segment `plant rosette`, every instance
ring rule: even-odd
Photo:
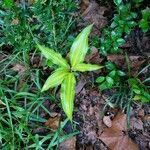
[[[42,89],[42,93],[50,88],[52,88],[61,85],[61,90],[60,94],[62,107],[69,120],[73,121],[72,120],[72,118],[74,107],[74,102],[75,92],[76,80],[75,76],[76,72],[94,71],[100,69],[104,66],[100,66],[95,64],[88,64],[84,63],[84,61],[86,54],[88,50],[88,37],[90,33],[91,29],[93,25],[90,25],[83,29],[83,30],[76,38],[71,47],[69,57],[70,63],[68,63],[66,59],[65,59],[58,53],[57,53],[52,49],[46,47],[39,44],[37,44],[38,47],[41,51],[44,56],[54,64],[60,67],[54,71],[53,74],[50,75],[46,81]]]

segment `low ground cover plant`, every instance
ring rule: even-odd
[[[85,28],[77,37],[73,43],[74,37],[83,20],[78,20],[80,17],[78,8],[84,10],[87,6],[82,8],[78,7],[79,1],[69,0],[27,0],[29,1],[0,0],[0,149],[4,150],[15,149],[57,149],[60,143],[79,133],[78,129],[82,132],[88,123],[97,130],[90,130],[86,135],[91,136],[91,133],[97,133],[99,126],[96,125],[99,113],[103,108],[98,107],[106,103],[105,107],[119,108],[127,114],[129,123],[130,116],[133,112],[135,106],[140,105],[147,116],[148,111],[144,108],[150,101],[148,67],[142,72],[140,76],[131,74],[124,68],[122,68],[107,59],[109,54],[116,54],[121,53],[123,56],[125,51],[121,49],[130,36],[136,38],[134,34],[136,31],[142,34],[141,40],[149,36],[150,22],[150,9],[145,5],[143,0],[115,0],[102,2],[98,0],[94,1],[89,1],[90,7],[98,3],[100,7],[109,5],[112,11],[108,15],[105,11],[103,16],[110,18],[100,37],[92,37],[91,43],[100,49],[100,58],[104,67],[99,75],[95,72],[84,88],[87,94],[83,95],[87,100],[80,102],[80,97],[82,101],[82,92],[77,97],[77,104],[78,108],[74,108],[75,87],[78,79],[81,81],[78,75],[80,72],[96,70],[102,68],[102,66],[84,63],[84,58],[88,50],[88,37],[91,31],[92,25]],[[55,130],[52,127],[44,125],[57,114],[61,119],[57,122],[59,127]],[[103,104],[99,98],[99,94],[103,96],[108,95]],[[81,138],[77,139],[77,143],[82,138],[87,145],[87,137],[84,138],[85,134],[81,134]],[[60,108],[61,105],[67,117],[65,121]],[[47,89],[57,87],[53,92],[45,92]],[[55,69],[45,82],[44,79],[48,76],[52,69]],[[60,100],[56,95],[60,89]],[[91,120],[96,117],[93,126]],[[41,52],[46,58],[46,62],[41,55]],[[92,79],[92,87],[88,87]],[[73,110],[77,109],[73,118]],[[41,89],[43,81],[46,83]],[[139,68],[144,67],[148,61]],[[94,101],[95,97],[95,93],[98,98]],[[73,123],[68,122],[68,117]],[[96,76],[96,84],[93,83]],[[95,105],[98,110],[98,112],[95,111]],[[146,129],[143,124],[144,130],[147,131],[148,127]],[[71,46],[70,53],[67,52]],[[92,20],[96,20],[92,15]],[[44,46],[39,44],[44,42]],[[84,74],[86,78],[89,74]],[[67,56],[65,59],[61,56]],[[86,108],[87,106],[87,110],[80,110]],[[37,49],[35,46],[37,43]]]
[[[92,26],[91,24],[90,26],[86,27],[76,38],[71,47],[69,56],[70,62],[69,64],[66,59],[62,58],[62,56],[58,53],[57,53],[53,50],[46,47],[42,46],[38,44],[38,48],[40,49],[42,53],[47,59],[51,60],[53,64],[55,64],[59,66],[59,68],[55,70],[53,74],[49,76],[44,85],[42,89],[42,92],[59,85],[61,84],[61,101],[62,107],[67,116],[71,121],[74,108],[74,104],[75,90],[76,81],[75,76],[76,72],[81,72],[98,70],[99,69],[103,67],[98,65],[88,64],[84,63],[84,59],[86,54],[88,50],[88,36],[90,33]]]

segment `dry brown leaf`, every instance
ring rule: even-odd
[[[140,109],[138,112],[138,117],[139,117],[143,118],[145,115],[144,109]]]
[[[60,142],[59,149],[60,150],[76,150],[76,136],[75,136],[71,138],[66,140],[61,143]]]
[[[139,70],[141,66],[146,60],[146,58],[142,56],[139,56],[129,55],[129,58],[131,70],[131,74],[133,75],[137,74],[137,73]],[[125,55],[123,55],[119,54],[121,55],[111,54],[107,56],[107,60],[109,60],[114,63],[118,66],[122,68],[127,69],[127,65],[125,57]]]
[[[100,64],[101,64],[104,59],[105,58],[101,58],[97,48],[96,47],[92,47],[91,49],[91,53],[86,56],[85,60],[87,63]]]
[[[112,128],[116,129],[120,131],[126,131],[127,130],[127,126],[125,125],[127,125],[126,114],[122,113],[124,112],[119,111],[115,117],[112,122]]]
[[[90,0],[81,0],[80,7],[81,12],[84,12],[87,8],[90,2],[88,1]]]
[[[34,1],[36,0],[28,0],[28,4],[31,5],[36,2]]]
[[[137,144],[134,143],[128,136],[126,132],[126,115],[120,112],[119,112],[115,118],[113,119],[112,123],[112,127],[110,128],[105,129],[103,133],[101,134],[99,138],[112,150],[137,150],[139,149],[137,145]]]
[[[12,68],[12,70],[16,71],[20,74],[23,74],[26,70],[25,66],[24,66],[20,64],[14,64]]]
[[[76,87],[76,94],[79,94],[87,82],[85,76],[81,76],[81,77]]]
[[[146,121],[150,122],[150,114],[148,114],[144,116],[144,121]]]
[[[112,119],[111,121],[110,116],[104,116],[103,118],[103,122],[106,126],[110,128],[112,125]]]
[[[82,24],[80,21],[78,26],[83,27],[83,26],[87,26],[87,24],[91,24],[94,23],[94,24],[91,34],[94,35],[100,35],[100,29],[102,29],[107,23],[107,19],[104,15],[107,10],[107,8],[106,7],[102,7],[95,1],[82,0],[81,7],[82,19],[83,19]]]
[[[19,19],[17,18],[12,20],[11,25],[18,25],[19,21]]]
[[[141,119],[139,118],[132,117],[130,120],[130,128],[134,130],[136,129],[139,130],[143,130],[143,123]]]
[[[60,119],[60,115],[58,115],[56,116],[52,118],[52,117],[48,119],[46,123],[45,122],[45,126],[46,126],[52,129],[52,130],[56,130],[59,126]]]

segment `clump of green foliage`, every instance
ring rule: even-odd
[[[75,76],[76,72],[81,71],[79,72],[91,71],[96,70],[102,68],[102,66],[95,65],[91,64],[87,64],[83,63],[84,61],[85,56],[88,50],[88,36],[91,30],[92,26],[91,24],[90,26],[86,27],[76,38],[71,47],[69,56],[70,60],[70,63],[68,63],[66,59],[62,58],[62,56],[58,53],[57,53],[53,50],[45,47],[38,44],[38,48],[42,51],[42,53],[47,59],[51,60],[53,64],[55,64],[59,66],[59,68],[55,70],[53,74],[49,76],[44,85],[42,89],[42,92],[49,89],[50,88],[57,86],[61,84],[61,99],[62,107],[68,118],[72,121],[72,116],[74,107],[74,103],[75,89],[76,81]]]
[[[109,53],[118,53],[120,51],[119,46],[120,46],[125,43],[125,41],[123,37],[124,34],[129,34],[133,28],[134,27],[136,26],[136,23],[134,19],[138,16],[137,15],[136,13],[131,11],[131,5],[130,3],[126,4],[124,4],[122,0],[114,0],[114,2],[116,5],[117,14],[114,15],[113,20],[109,28],[104,29],[101,40],[100,53],[101,53],[106,56]]]
[[[150,13],[149,8],[147,8],[141,11],[136,12],[137,9],[140,8],[141,3],[143,0],[126,1],[120,0],[112,0],[115,4],[116,8],[116,14],[115,12],[111,25],[103,29],[102,36],[100,39],[100,53],[105,56],[109,55],[107,54],[112,54],[121,52],[120,46],[124,44],[125,42],[125,37],[129,35],[132,30],[136,27],[140,27],[141,28],[143,32],[145,32],[149,31],[149,27]],[[123,110],[127,112],[128,117],[129,119],[132,102],[136,102],[149,103],[150,101],[149,87],[140,81],[140,79],[136,76],[131,76],[130,73],[130,65],[128,61],[126,60],[128,68],[129,73],[124,72],[118,68],[115,64],[109,61],[105,61],[105,66],[104,75],[99,76],[96,80],[97,83],[100,90],[103,91],[110,89],[113,93],[106,101],[106,106],[108,105],[112,107],[118,106]],[[139,14],[142,13],[142,15]]]
[[[27,1],[15,2],[11,0],[6,0],[4,1],[0,1],[0,27],[1,37],[0,41],[1,45],[9,45],[13,47],[14,51],[18,51],[17,52],[22,50],[27,52],[34,49],[34,42],[33,37],[37,38],[41,43],[45,43],[48,46],[61,50],[60,53],[65,53],[64,49],[67,49],[70,45],[71,44],[67,41],[72,41],[69,36],[72,31],[74,27],[75,19],[73,15],[73,13],[76,9],[77,7],[77,3],[72,0],[67,1],[61,0],[59,2],[56,0],[53,1],[45,0],[40,1],[40,0],[32,2]]]
[[[150,28],[150,8],[147,7],[146,9],[142,10],[142,18],[139,23],[139,27],[141,28],[143,32],[147,32]]]
[[[133,92],[134,93],[133,100],[140,101],[143,103],[150,102],[150,95],[147,88],[144,84],[142,84],[140,80],[136,78],[130,78],[128,79],[128,83],[130,87],[130,88]]]
[[[123,78],[125,75],[126,74],[122,71],[116,68],[118,67],[113,63],[109,61],[105,63],[105,66],[108,72],[109,73],[105,76],[101,76],[96,79],[96,81],[99,85],[100,90],[102,91],[108,89],[110,89],[114,87],[119,86],[119,84],[122,76]]]

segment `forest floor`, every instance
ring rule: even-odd
[[[42,59],[38,54],[30,53],[29,58],[30,62],[25,64],[15,61],[18,56],[11,55],[11,46],[7,45],[3,45],[0,57],[0,61],[3,67],[3,71],[1,81],[1,88],[0,109],[2,116],[0,118],[2,121],[0,130],[0,148],[2,149],[10,143],[6,140],[10,135],[14,134],[14,137],[18,137],[18,139],[12,143],[21,143],[17,146],[35,149],[49,149],[72,150],[135,150],[150,150],[150,104],[143,104],[136,101],[132,103],[129,118],[127,111],[124,111],[109,101],[115,92],[116,91],[112,89],[101,92],[94,81],[101,74],[105,74],[104,70],[85,73],[79,75],[77,84],[73,119],[73,124],[64,120],[64,114],[59,101],[59,88],[49,90],[49,95],[41,95],[40,90],[41,85],[40,78],[44,81],[53,70],[48,67],[43,67]],[[105,61],[110,61],[115,63],[120,68],[127,71],[128,65],[126,62],[125,53],[128,55],[129,61],[131,68],[131,74],[134,75],[144,68],[144,71],[141,75],[141,78],[147,76],[149,77],[150,71],[150,67],[145,69],[144,67],[150,64],[150,35],[142,32],[139,28],[134,28],[126,39],[126,43],[120,47],[122,49],[122,53],[118,54],[110,54],[104,58],[99,52],[96,46],[91,46],[91,52],[86,57],[86,62],[97,64],[104,64]],[[73,15],[77,16],[80,15],[81,17],[76,24],[76,30],[78,31],[88,25],[94,23],[93,29],[90,37],[91,39],[95,36],[101,36],[102,32],[102,29],[108,25],[112,16],[113,9],[109,3],[107,6],[101,4],[99,1],[93,1],[84,0],[80,3],[78,11]],[[29,65],[32,69],[30,76],[30,78],[27,72]],[[9,82],[3,83],[5,76],[10,78]],[[27,86],[29,88],[28,92],[19,89],[26,89]],[[9,58],[9,64],[4,62]],[[19,142],[20,138],[22,141],[26,140],[27,142]],[[8,72],[4,72],[6,68],[8,68]],[[9,130],[5,131],[4,126]],[[16,72],[10,74],[9,71]],[[6,135],[1,138],[1,134]],[[40,69],[43,72],[40,74]],[[25,55],[21,57],[24,59]]]

